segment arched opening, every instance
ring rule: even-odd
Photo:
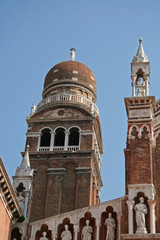
[[[144,219],[144,224],[147,231],[149,234],[150,224],[150,213],[149,208],[148,199],[144,194],[143,192],[139,192],[135,198],[134,199],[135,203],[134,210],[134,220],[133,222],[134,232],[137,232],[138,229],[137,222],[138,224],[137,219],[138,217],[139,219],[139,215],[140,215],[144,215],[144,217],[141,216],[141,219],[145,218]],[[141,210],[137,210],[139,208],[135,206],[138,206],[139,204],[141,209],[143,208],[143,213],[141,213],[140,214]],[[145,214],[144,208],[146,208],[146,212]],[[136,218],[136,212],[140,212],[138,213]],[[143,199],[142,201],[141,203],[141,199]]]
[[[44,128],[41,132],[41,136],[40,147],[49,147],[50,146],[51,134],[51,130],[47,128],[45,130]]]
[[[65,130],[63,128],[59,128],[56,130],[55,139],[54,146],[64,146],[65,138]]]
[[[118,234],[117,234],[119,230],[118,228],[117,219],[117,213],[114,211],[112,206],[109,206],[107,207],[105,212],[102,212],[101,217],[100,235],[100,239],[106,239],[107,231],[107,226],[109,225],[106,223],[110,221],[108,221],[109,217],[109,214],[111,214],[112,221],[110,222],[112,222],[112,226],[113,228],[113,224],[114,222],[115,226],[113,229],[115,237],[115,240],[119,239],[118,238]]]
[[[22,234],[20,232],[19,228],[15,227],[15,229],[14,227],[11,233],[11,240],[16,239],[17,240],[21,240]]]
[[[69,140],[69,144],[67,145],[72,146],[78,146],[79,144],[79,129],[75,127],[74,127],[70,129]]]
[[[68,230],[71,232],[72,238],[73,240],[73,232],[74,234],[73,228],[73,224],[71,223],[69,218],[66,218],[62,221],[64,222],[58,225],[57,233],[58,237],[57,235],[57,240],[61,240],[62,239],[61,234],[62,236],[62,232],[66,230],[65,227],[66,224],[68,226]]]
[[[46,237],[50,240],[52,239],[52,231],[50,230],[49,229],[47,225],[45,224],[44,223],[41,227],[41,230],[37,231],[36,234],[35,240],[39,240],[43,235],[44,231],[46,233]]]
[[[82,235],[83,229],[87,224],[87,222],[85,221],[89,220],[88,225],[89,226],[91,227],[91,232],[90,230],[91,234],[91,240],[97,239],[96,238],[96,228],[95,219],[90,212],[86,212],[83,218],[80,219],[79,225],[80,231],[78,236],[78,240],[81,240],[82,239]]]
[[[24,191],[25,189],[25,188],[22,182],[21,181],[16,189],[17,193],[18,196],[19,194],[19,193]]]

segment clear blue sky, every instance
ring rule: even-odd
[[[127,121],[124,103],[124,97],[131,97],[130,63],[137,51],[139,38],[143,37],[143,46],[146,54],[151,62],[150,95],[155,95],[157,99],[160,97],[160,63],[159,59],[160,55],[160,1],[138,0],[114,1],[80,0],[82,1],[70,0],[0,0],[0,83],[1,88],[0,101],[0,125],[1,129],[0,140],[0,153],[10,177],[15,174],[16,167],[20,165],[22,158],[20,152],[24,151],[27,127],[25,119],[29,114],[32,103],[38,104],[41,99],[41,95],[45,76],[51,67],[59,62],[70,59],[69,50],[72,46],[76,48],[76,60],[85,64],[92,70],[97,80],[98,94],[97,104],[100,110],[100,115],[103,138],[104,152],[102,159],[103,164],[102,169],[102,176],[104,185],[101,191],[101,200],[104,201],[119,197],[124,196],[125,160],[123,150],[125,147],[127,132]]]

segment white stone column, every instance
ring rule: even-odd
[[[55,137],[56,132],[55,131],[51,131],[51,136],[50,147],[50,151],[53,151],[53,149]]]
[[[121,238],[121,219],[122,213],[121,212],[117,213],[117,228],[119,228],[114,230],[116,231],[118,236],[118,240],[122,239]]]
[[[41,138],[42,133],[39,133],[38,139],[37,150],[38,151],[39,151]]]
[[[148,200],[149,205],[150,209],[150,232],[151,234],[155,234],[156,233],[155,226],[155,207],[156,203],[155,200]]]
[[[53,232],[52,236],[53,240],[56,240],[57,234],[57,232]]]
[[[149,96],[149,76],[145,76],[145,96]]]
[[[135,75],[131,75],[132,83],[132,97],[135,97],[136,95],[136,80],[137,76]]]
[[[96,240],[99,240],[99,236],[100,228],[100,223],[101,223],[100,219],[96,219],[96,227],[97,229]]]
[[[67,150],[69,138],[69,131],[67,129],[65,132],[65,139],[64,150]]]
[[[78,240],[78,236],[79,226],[78,225],[74,225],[74,232],[75,236],[74,234],[74,240]]]
[[[30,192],[28,191],[24,191],[25,193],[25,200],[24,213],[23,213],[25,218],[27,218],[27,212],[28,206],[29,196]]]
[[[128,208],[128,224],[129,234],[133,234],[133,207],[135,203],[136,202],[132,200],[128,200],[127,202]]]

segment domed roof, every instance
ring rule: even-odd
[[[43,95],[45,94],[45,91],[54,85],[56,85],[63,82],[74,82],[74,84],[80,84],[87,88],[95,94],[96,94],[96,80],[93,73],[92,72],[87,66],[79,62],[70,60],[71,61],[67,61],[61,62],[56,65],[52,68],[50,70],[46,76],[44,84],[44,88]]]

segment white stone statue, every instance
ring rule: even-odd
[[[139,78],[137,82],[137,96],[145,96],[145,84],[143,83],[141,78]]]
[[[115,229],[116,227],[114,218],[112,218],[112,213],[110,213],[109,212],[108,217],[105,221],[105,224],[107,227],[106,240],[114,240],[115,238]]]
[[[31,115],[35,113],[36,108],[35,104],[32,104],[31,109]]]
[[[19,194],[17,198],[18,198],[19,203],[22,210],[22,212],[24,212],[25,200],[26,199],[22,196],[22,192],[19,192]]]
[[[142,197],[139,198],[140,203],[136,204],[134,208],[136,213],[136,220],[137,228],[136,233],[147,233],[146,227],[145,224],[145,215],[148,213],[146,205],[144,203],[144,198]]]
[[[46,237],[47,233],[48,232],[43,232],[42,235],[43,237],[40,238],[40,240],[50,240]]]
[[[81,237],[82,240],[91,240],[92,235],[93,231],[92,227],[90,226],[89,225],[90,221],[88,220],[86,220],[86,226],[83,227]]]
[[[61,239],[64,240],[72,240],[72,235],[70,230],[68,230],[68,225],[65,225],[65,232],[64,230],[61,234]]]

